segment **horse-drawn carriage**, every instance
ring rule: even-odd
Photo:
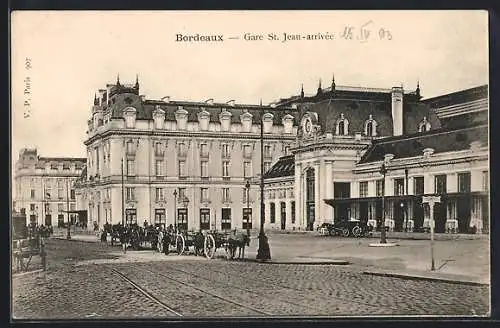
[[[327,231],[328,235],[333,236],[340,236],[347,237],[351,236],[356,237],[361,237],[367,235],[371,231],[371,227],[364,224],[359,220],[353,219],[347,220],[340,220],[334,223],[324,223],[317,229],[320,230]]]
[[[15,263],[18,272],[27,271],[32,260],[33,256],[41,256],[42,261],[42,265],[45,269],[45,254],[43,237],[44,233],[41,234],[38,228],[35,224],[26,225],[26,215],[22,213],[13,213],[12,218],[13,237],[12,242],[12,249],[13,263]]]

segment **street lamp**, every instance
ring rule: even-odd
[[[271,259],[270,249],[267,237],[264,231],[264,219],[265,215],[264,208],[264,161],[263,163],[264,155],[264,148],[263,143],[264,139],[263,132],[263,122],[264,110],[262,106],[262,100],[260,103],[260,112],[261,116],[260,123],[260,159],[261,163],[260,182],[260,223],[259,242],[259,246],[256,258],[263,261]]]
[[[68,219],[67,236],[67,240],[71,240],[70,226],[71,226],[70,214],[69,207],[69,177],[67,180],[66,178],[67,196],[67,213]]]
[[[174,197],[174,229],[176,233],[177,231],[177,211],[176,206],[177,208],[177,189],[175,189],[173,193]]]
[[[380,243],[383,244],[387,243],[386,239],[385,218],[385,184],[387,169],[385,165],[385,163],[383,163],[381,167],[380,172],[383,176],[383,180],[382,185],[383,185],[382,192],[382,213],[381,234],[381,239]]]
[[[404,204],[402,201],[400,204],[402,216],[403,216],[404,227],[404,231],[407,232],[407,223],[406,216],[404,210]]]
[[[246,215],[246,221],[247,231],[247,235],[250,235],[250,228],[249,224],[250,218],[250,212],[249,199],[250,181],[248,178],[245,185],[246,191],[247,208]]]

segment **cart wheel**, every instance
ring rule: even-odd
[[[185,250],[185,239],[183,235],[179,234],[176,238],[176,247],[178,255],[182,255]]]
[[[210,234],[207,234],[204,239],[204,254],[207,258],[208,259],[212,259],[215,253],[215,241],[214,237]]]
[[[359,226],[355,226],[354,228],[353,226],[352,233],[355,238],[356,236],[356,238],[361,236],[361,228]]]
[[[342,231],[342,236],[347,237],[349,236],[350,232],[348,228],[344,228]]]

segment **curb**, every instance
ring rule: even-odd
[[[43,272],[43,269],[36,269],[38,270],[29,271],[20,273],[12,274],[12,278],[15,278],[24,276],[30,274],[38,273]]]
[[[370,242],[369,247],[383,247],[381,248],[388,247],[392,247],[399,246],[399,244],[395,242],[388,242],[384,244],[382,243],[371,243]]]
[[[416,275],[385,272],[363,271],[363,274],[377,276],[397,278],[411,280],[431,281],[438,282],[445,282],[447,283],[458,284],[476,286],[488,286],[491,284],[476,281],[466,280],[460,280],[451,278],[437,277],[420,276]]]
[[[275,260],[263,261],[256,259],[247,259],[243,260],[246,262],[250,262],[263,264],[267,264],[290,265],[349,265],[350,263],[349,261],[339,260],[329,260],[311,261],[289,260]]]

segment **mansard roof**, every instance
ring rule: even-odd
[[[292,155],[288,155],[290,156],[285,156],[278,159],[278,160],[264,175],[264,179],[276,178],[281,177],[285,177],[294,176],[294,167],[295,169],[294,160],[294,156]]]
[[[488,85],[484,85],[476,87],[467,89],[454,92],[447,94],[425,99],[421,101],[425,103],[430,107],[433,108],[439,108],[451,106],[477,100],[484,99],[488,99]]]
[[[371,114],[377,125],[377,135],[382,136],[388,136],[393,135],[392,106],[391,94],[382,94],[379,99],[366,100],[360,99],[352,99],[337,97],[323,100],[315,104],[305,104],[299,105],[300,111],[300,118],[305,112],[310,111],[318,113],[318,118],[323,132],[331,132],[335,133],[336,123],[342,113],[349,122],[349,134],[353,135],[356,132],[363,132],[365,123]],[[416,98],[410,98],[404,94],[403,103],[403,134],[410,134],[418,131],[418,126],[425,116],[431,124],[433,129],[440,127],[440,123],[436,114],[424,104],[416,100]]]
[[[265,113],[270,112],[274,115],[273,124],[278,125],[282,125],[282,118],[290,113],[295,119],[295,125],[298,121],[297,115],[298,111],[292,108],[275,108],[268,106],[238,104],[232,105],[227,104],[215,103],[180,101],[143,100],[137,95],[130,93],[123,93],[115,96],[115,103],[108,105],[112,111],[112,118],[122,118],[123,110],[128,107],[134,107],[137,111],[136,120],[153,120],[153,112],[157,106],[165,111],[165,121],[175,121],[175,113],[180,107],[188,111],[188,122],[198,122],[198,113],[203,110],[207,111],[210,115],[210,122],[219,122],[219,115],[224,109],[228,111],[232,114],[231,119],[231,123],[240,123],[240,115],[248,111],[253,117],[253,122],[260,122],[261,113],[262,107]]]
[[[447,129],[443,128],[422,133],[417,133],[412,135],[396,137],[391,137],[375,140],[362,157],[359,164],[382,161],[385,154],[393,154],[395,159],[422,156],[424,148],[430,148],[434,149],[434,154],[469,149],[471,143],[477,141],[484,145],[488,145],[488,125],[483,124],[459,129]]]

